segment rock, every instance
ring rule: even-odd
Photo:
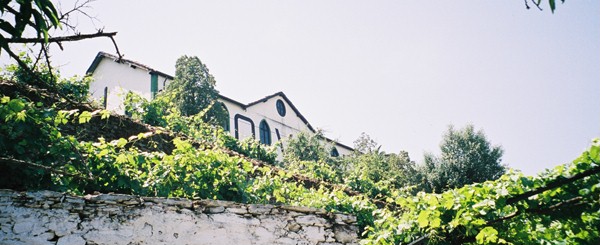
[[[13,227],[13,232],[16,234],[28,234],[32,231],[34,224],[32,221],[17,221]]]
[[[358,231],[356,227],[352,228],[345,226],[340,225],[336,225],[335,227],[334,225],[334,231],[335,235],[334,236],[336,240],[337,241],[343,243],[351,243],[357,241],[357,233]]]
[[[56,245],[86,245],[86,241],[79,235],[68,235],[58,239],[58,243],[57,241]]]
[[[208,207],[204,209],[204,212],[210,214],[223,213],[225,211],[225,207],[221,206],[219,207]]]

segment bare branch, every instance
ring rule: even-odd
[[[77,24],[75,24],[71,23],[71,18],[72,14],[76,12],[85,16],[89,18],[94,26],[95,26],[94,20],[97,20],[97,18],[93,16],[92,16],[82,9],[86,9],[90,8],[90,4],[96,0],[87,0],[82,3],[78,1],[76,1],[72,9],[64,13],[62,13],[58,20],[62,23],[61,24],[65,26],[69,29],[74,32],[76,32],[76,28]]]
[[[556,188],[576,181],[592,175],[600,173],[600,166],[597,166],[567,178],[558,179],[548,184],[544,187],[539,188],[508,198],[506,203],[507,205],[515,203],[519,201],[524,200],[532,196],[539,194],[548,190]]]
[[[90,177],[86,177],[80,174],[72,173],[67,172],[59,169],[55,169],[51,167],[31,162],[15,159],[14,158],[0,157],[0,162],[11,164],[20,165],[26,165],[26,166],[35,168],[42,169],[59,174],[85,180],[94,180],[94,179]]]
[[[101,31],[91,34],[79,34],[67,36],[51,37],[48,38],[47,42],[50,43],[68,42],[94,38],[101,37],[111,37],[115,36],[118,32],[111,32],[105,33]],[[44,43],[47,41],[42,38],[9,38],[11,39],[6,39],[7,43],[25,43],[23,44],[32,43]]]
[[[540,5],[540,2],[536,3],[535,0],[532,0],[533,5],[537,7],[538,9],[538,10],[542,11],[543,10]],[[528,5],[527,7],[529,8]]]
[[[74,8],[64,13],[62,13],[60,18],[58,19],[60,20],[64,20],[62,19],[68,18],[69,15],[74,12],[78,12],[81,13],[90,18],[93,19],[93,17],[89,16],[86,12],[81,10],[82,8],[86,8],[90,6],[87,5],[94,1],[92,0],[87,0],[82,3],[80,5],[78,0],[74,5]]]
[[[113,36],[110,36],[110,38],[112,41],[117,53],[118,57],[119,57],[117,61],[120,62],[123,56],[120,52],[118,48],[118,46]]]
[[[547,207],[548,208],[541,208],[521,210],[515,212],[506,216],[493,220],[487,222],[487,225],[491,225],[497,223],[514,218],[519,215],[521,214],[528,213],[543,214],[554,213],[558,209],[582,204],[583,197],[575,197],[570,199],[563,201],[560,202]]]
[[[52,67],[50,63],[50,56],[48,52],[49,46],[50,45],[42,43],[41,45],[41,49],[43,50],[46,62],[47,67],[49,74],[53,74],[52,71]],[[51,75],[50,78],[54,83],[55,81],[55,77]]]

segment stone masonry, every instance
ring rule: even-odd
[[[88,195],[83,197],[71,196],[53,191],[19,192],[9,190],[0,190],[0,245],[27,244],[51,245],[152,244],[233,244],[237,245],[252,244],[313,244],[328,245],[357,244],[357,234],[358,230],[354,216],[336,213],[330,213],[317,209],[287,206],[244,204],[222,201],[143,197],[129,195],[113,194]]]

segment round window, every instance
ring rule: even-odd
[[[282,100],[277,100],[276,105],[277,111],[280,116],[284,117],[286,114],[286,109],[285,105]]]

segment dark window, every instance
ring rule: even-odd
[[[107,109],[107,99],[108,91],[108,87],[106,87],[104,88],[103,103],[104,109]]]
[[[222,126],[224,130],[224,131],[229,132],[230,130],[230,119],[229,112],[227,108],[224,103],[220,103],[225,112],[224,114],[225,114],[223,119]]]
[[[338,150],[334,147],[333,147],[330,153],[331,156],[334,157],[338,157],[339,155],[339,154]]]
[[[286,115],[286,109],[285,105],[282,100],[277,100],[276,105],[277,110],[279,115],[283,117]]]
[[[252,134],[252,138],[256,137],[255,136],[255,125],[253,121],[249,118],[239,114],[236,114],[234,117],[234,126],[235,132],[234,130],[234,135],[236,139],[240,139],[239,131],[240,129],[240,120],[245,121],[250,125],[251,132]]]
[[[270,129],[266,121],[264,120],[263,119],[260,123],[259,128],[260,141],[262,144],[269,145],[271,144],[271,134]]]
[[[278,129],[276,128],[275,130],[278,142],[280,139],[281,141],[281,137]]]

